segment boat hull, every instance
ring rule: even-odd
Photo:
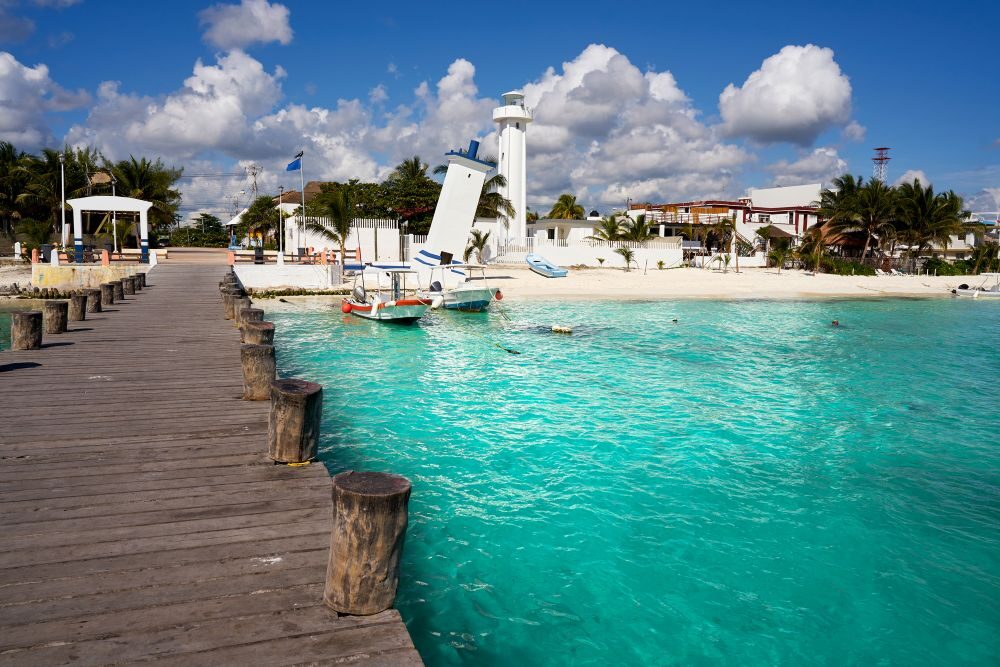
[[[996,299],[1000,298],[1000,291],[994,291],[971,289],[953,289],[953,294],[964,297],[975,298]]]
[[[446,291],[442,294],[443,300],[442,306],[446,309],[464,312],[481,312],[487,309],[495,298],[498,288],[480,287],[473,288],[460,288]]]
[[[415,322],[423,317],[430,305],[430,301],[423,299],[406,299],[392,302],[373,304],[368,303],[364,304],[353,301],[345,301],[345,310],[349,308],[350,314],[365,319],[382,322],[406,324]]]

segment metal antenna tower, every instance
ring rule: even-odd
[[[878,147],[874,149],[875,153],[872,159],[873,163],[873,178],[881,181],[885,184],[887,176],[887,164],[891,159],[888,155],[890,147]]]
[[[251,190],[254,201],[258,196],[258,192],[256,176],[262,172],[262,167],[252,164],[245,168],[248,175],[252,180]]]

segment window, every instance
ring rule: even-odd
[[[758,222],[763,223],[770,223],[770,215],[768,214],[759,214],[758,218]]]
[[[517,122],[515,123],[516,129],[519,129],[520,125],[519,126],[519,122]]]

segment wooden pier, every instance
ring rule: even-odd
[[[301,467],[277,466],[267,456],[267,401],[242,401],[239,331],[225,319],[217,286],[225,266],[177,264],[172,260],[149,273],[149,287],[81,321],[70,322],[68,333],[46,336],[41,350],[0,353],[0,665],[94,665],[154,662],[158,665],[294,665],[299,664],[418,665],[422,664],[397,610],[365,617],[339,617],[322,604],[331,528],[331,481],[322,463]]]

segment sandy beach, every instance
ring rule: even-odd
[[[977,284],[982,280],[974,276],[842,276],[826,274],[815,275],[801,271],[783,271],[779,274],[775,269],[743,269],[740,273],[688,268],[626,272],[619,269],[593,269],[571,270],[566,278],[548,279],[522,268],[492,267],[487,271],[487,280],[501,288],[505,298],[517,300],[563,298],[580,299],[632,299],[636,300],[694,298],[727,299],[797,299],[843,297],[949,297],[951,288],[962,283]]]

